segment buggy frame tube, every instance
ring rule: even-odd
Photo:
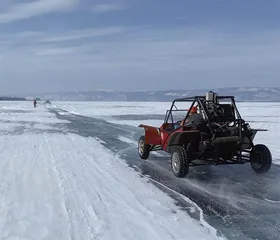
[[[199,105],[201,105],[201,107],[205,114],[207,122],[208,122],[210,131],[213,138],[214,133],[213,128],[212,128],[208,113],[208,112],[204,107],[202,103],[200,98],[198,98]]]
[[[194,105],[196,101],[197,100],[194,100],[189,108],[187,113],[184,119],[183,118],[182,127],[184,125],[186,120],[190,113],[192,108]]]
[[[169,110],[169,112],[166,116],[165,118],[165,122],[167,122],[168,118],[169,120],[170,114],[171,114],[172,120],[173,123],[173,117],[171,113],[172,111],[175,101],[176,100],[173,100],[172,104]]]

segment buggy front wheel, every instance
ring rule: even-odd
[[[250,163],[253,170],[257,173],[266,173],[270,168],[272,164],[272,158],[270,150],[265,145],[261,144],[258,144],[253,147],[251,152],[250,155]]]
[[[150,145],[145,143],[145,138],[146,137],[142,136],[139,138],[138,145],[138,153],[141,159],[147,159],[149,156]]]

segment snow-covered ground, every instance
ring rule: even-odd
[[[0,240],[28,239],[73,240],[108,239],[138,239],[218,239],[214,229],[203,222],[196,221],[178,208],[170,197],[148,182],[118,159],[96,139],[67,132],[64,125],[67,121],[58,120],[56,116],[41,105],[34,110],[31,102],[0,102],[0,160]],[[57,102],[55,106],[81,115],[105,117],[116,114],[162,113],[169,104],[159,104],[156,108],[152,103],[147,104],[121,103],[89,103]],[[278,133],[274,130],[273,135],[275,140]],[[272,141],[267,142],[273,147]],[[269,139],[266,135],[263,139]]]
[[[137,102],[83,102],[56,102],[57,107],[65,109],[71,113],[94,117],[99,117],[113,123],[124,124],[135,126],[137,126],[141,123],[156,126],[160,126],[163,120],[153,119],[153,115],[158,114],[165,115],[166,110],[170,108],[170,103],[166,102],[161,103],[157,102],[145,102],[141,103]],[[241,115],[245,120],[250,122],[252,128],[263,128],[269,130],[266,132],[260,132],[257,134],[255,139],[256,143],[264,143],[269,147],[273,155],[274,163],[280,164],[280,148],[277,140],[280,136],[280,103],[255,103],[243,102],[237,104],[239,110]],[[116,115],[133,115],[137,116],[142,115],[151,115],[149,120],[148,117],[142,120],[121,120],[114,117]],[[179,106],[184,107],[184,104]]]

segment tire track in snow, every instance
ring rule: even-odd
[[[77,149],[76,150],[80,160],[79,165],[77,168],[77,173],[73,173],[76,177],[72,178],[75,183],[75,187],[79,188],[80,192],[79,197],[80,199],[83,194],[83,200],[79,203],[81,207],[85,204],[84,209],[82,212],[87,223],[88,227],[91,231],[92,235],[92,239],[97,239],[99,236],[100,238],[107,229],[111,227],[107,224],[110,222],[108,218],[101,220],[100,216],[103,215],[99,213],[101,208],[103,212],[109,213],[105,202],[94,185],[103,185],[101,181],[97,178],[97,174],[98,168],[94,167],[94,173],[91,169],[92,166],[87,165],[88,158],[84,158],[83,152],[79,150],[79,146],[75,143],[75,139],[69,135],[66,136],[73,149]],[[73,165],[77,165],[77,161],[74,161],[74,157],[70,154],[69,158]],[[92,202],[93,195],[97,201]],[[94,205],[99,206],[97,211],[94,207]],[[102,190],[108,191],[104,185]],[[83,173],[83,178],[80,174]],[[93,180],[93,176],[95,176],[94,181]],[[79,174],[80,178],[78,178]],[[94,228],[91,226],[95,226]],[[83,141],[83,139],[80,140]]]
[[[98,172],[98,178],[101,179],[105,177],[107,179],[111,182],[116,186],[122,184],[118,179],[101,168],[100,167],[95,161],[83,161],[81,165],[91,173],[91,175],[95,175],[97,177],[96,173]],[[130,204],[119,197],[112,188],[108,188],[108,186],[103,184],[103,186],[106,191],[108,195],[109,196],[115,200],[117,200],[119,204],[122,204],[126,206],[124,207],[134,208],[134,204],[130,203]],[[136,201],[144,208],[140,208],[136,210],[146,214],[148,213],[144,210],[149,210],[148,214],[152,217],[153,217],[152,211],[145,206],[143,204],[141,200],[135,196],[135,189],[128,188],[130,192],[130,193],[134,195],[136,199]],[[80,156],[84,159],[89,159],[93,157],[85,151],[82,151],[84,152],[78,150]],[[102,199],[99,195],[99,198],[105,209],[107,212],[107,208],[104,200],[103,202]],[[74,140],[73,137],[69,137],[72,138],[72,143],[73,147],[76,147],[73,140]],[[98,194],[98,192],[95,188],[94,193]],[[100,185],[103,183],[100,181],[99,184]],[[94,173],[93,171],[92,169],[94,169]],[[87,140],[82,139],[85,141]],[[94,184],[93,187],[94,189]]]
[[[69,213],[67,208],[65,196],[66,196],[65,191],[63,185],[63,181],[62,177],[59,173],[56,161],[55,160],[53,153],[53,149],[52,149],[50,144],[49,137],[45,134],[44,133],[44,138],[45,138],[48,150],[52,164],[51,170],[53,171],[53,174],[50,174],[54,176],[57,182],[57,186],[59,187],[61,194],[62,198],[63,197],[60,201],[62,206],[62,208],[66,217],[66,220],[68,224],[69,236],[72,240],[74,238],[72,237],[71,236],[72,226]]]
[[[119,205],[123,206],[122,208],[126,209],[130,209],[131,212],[135,212],[135,214],[140,213],[144,215],[149,215],[149,220],[147,223],[152,232],[156,235],[158,234],[153,229],[154,226],[156,228],[154,221],[156,220],[157,224],[159,223],[165,226],[165,222],[163,218],[159,217],[154,214],[154,209],[150,207],[147,203],[147,199],[141,201],[141,197],[136,194],[137,193],[136,189],[132,189],[127,186],[124,182],[120,182],[113,174],[109,174],[105,171],[94,161],[83,161],[81,165],[83,166],[83,172],[89,171],[93,177],[93,175],[95,176],[94,180],[95,184],[92,185],[93,193],[99,192],[94,187],[94,185],[102,185],[104,191],[106,189],[107,197],[113,199],[118,202]],[[102,183],[101,181],[97,183],[98,179],[104,179],[104,177],[109,180],[110,185],[117,186],[124,186],[128,187],[129,192],[133,199],[133,201],[127,201],[121,198],[115,193],[115,189],[107,186],[104,182]],[[84,148],[82,152],[78,150],[80,156],[84,159],[91,159],[92,157]],[[169,239],[176,239],[176,236],[169,233],[167,228],[161,227],[165,229],[167,235],[165,236]],[[109,202],[113,200],[109,201],[105,199],[100,199],[103,201],[103,205],[105,205],[105,209],[107,212],[106,202]],[[73,148],[77,148],[74,141],[75,138],[68,136],[73,139],[72,144],[73,144]],[[81,141],[88,141],[85,139],[81,139]],[[84,186],[88,185],[85,182],[83,185]],[[135,172],[136,176],[139,174]],[[142,206],[137,208],[136,206]],[[114,165],[112,163],[112,168]],[[94,169],[94,172],[91,170]],[[96,173],[100,173],[97,175]],[[159,236],[156,237],[159,238]]]
[[[11,175],[10,173],[12,169],[11,168],[10,160],[13,158],[9,157],[11,158],[2,158],[0,162],[0,170],[1,168],[0,175],[0,194],[1,198],[0,207],[0,233],[1,239],[3,239],[4,227],[6,223],[7,219],[7,208],[5,198],[7,194],[8,187],[11,181]],[[6,147],[10,145],[12,138],[9,138],[5,137],[4,140],[1,145],[1,153],[5,153],[5,152],[10,151]],[[14,142],[12,146],[16,146]],[[5,156],[9,155],[5,154]]]
[[[70,227],[66,232],[65,227],[67,219],[66,215],[61,211],[60,200],[64,198],[59,189],[56,175],[53,169],[54,166],[48,155],[51,151],[45,151],[47,148],[46,139],[40,135],[32,135],[31,142],[29,136],[9,136],[12,143],[8,144],[6,150],[1,151],[0,155],[5,156],[0,162],[1,175],[0,180],[1,211],[0,218],[0,239],[50,239],[54,240],[69,239],[69,235]]]
[[[108,152],[109,156],[103,155],[99,157],[105,157],[106,164],[102,163],[102,167],[99,166],[100,161],[103,162],[102,159],[97,159],[96,154],[92,155],[92,149],[87,152],[87,148],[83,148],[78,150],[80,146],[88,146],[92,139],[79,138],[77,144],[77,138],[72,135],[64,137],[64,141],[73,146],[67,145],[67,148],[61,147],[59,149],[60,151],[59,158],[63,163],[58,168],[60,173],[68,184],[63,187],[77,193],[76,202],[74,203],[71,195],[66,199],[67,205],[75,214],[76,220],[81,224],[75,224],[81,226],[85,229],[87,226],[87,221],[93,228],[93,239],[97,238],[112,239],[117,237],[109,234],[115,232],[122,235],[122,230],[115,228],[119,225],[115,223],[125,221],[127,215],[128,219],[134,219],[134,221],[127,223],[129,226],[128,230],[139,224],[137,218],[145,217],[149,220],[139,225],[144,224],[149,231],[154,234],[154,239],[161,239],[156,230],[160,227],[163,232],[165,228],[166,236],[170,239],[176,239],[175,235],[171,234],[168,228],[167,220],[161,216],[154,214],[155,207],[161,207],[160,203],[153,199],[145,199],[144,203],[138,201],[141,196],[137,195],[137,191],[128,187],[129,184],[125,184],[126,178],[122,182],[118,181],[116,175],[118,172],[119,167],[113,156]],[[78,234],[86,239],[92,239],[82,234],[86,231],[79,230]],[[126,198],[120,197],[122,190],[127,191]],[[54,156],[58,159],[57,151],[54,146],[53,150]],[[68,148],[75,149],[74,153],[69,153]],[[113,168],[109,172],[103,171],[109,167]],[[121,216],[118,209],[125,209]],[[53,146],[57,145],[56,140],[53,139]],[[137,233],[130,232],[130,236]],[[107,157],[111,156],[112,162]],[[151,203],[151,208],[148,207],[150,201]],[[60,146],[66,145],[62,144],[60,139]],[[67,159],[67,162],[64,162],[63,158]],[[102,194],[98,194],[99,190]],[[121,235],[118,239],[122,239]],[[80,160],[77,163],[76,159]]]
[[[28,164],[22,164],[20,161],[21,155],[28,154],[26,150],[22,148],[18,148],[17,138],[13,139],[13,145],[8,148],[10,151],[10,157],[7,162],[6,167],[2,168],[6,171],[2,174],[6,177],[4,193],[1,194],[2,198],[6,204],[1,205],[1,209],[4,208],[5,210],[5,218],[3,224],[2,223],[1,239],[12,238],[17,235],[23,235],[28,229],[28,225],[24,218],[24,214],[20,213],[20,201],[25,203],[26,196],[22,196],[16,192],[20,189],[19,188],[16,182],[23,182],[28,174],[23,174],[33,169],[34,164],[38,153],[34,156],[26,159]],[[46,231],[44,227],[41,231],[41,234],[44,235]],[[14,201],[11,201],[10,196],[15,195]],[[38,150],[41,150],[41,144],[39,144]],[[35,138],[35,144],[38,143],[36,136]],[[40,234],[39,231],[36,233]],[[30,158],[30,162],[28,162]]]
[[[64,198],[62,203],[67,214],[68,221],[70,225],[70,235],[71,239],[94,239],[95,232],[92,228],[92,224],[90,219],[96,216],[95,210],[90,207],[90,201],[86,195],[82,187],[77,186],[75,169],[79,168],[77,162],[73,160],[74,158],[69,151],[66,152],[62,150],[62,153],[62,154],[57,155],[61,150],[54,144],[51,145],[49,140],[47,136],[46,136],[48,144],[53,161],[55,167],[54,167],[57,177],[59,180],[60,189],[63,194]],[[70,172],[67,167],[69,165],[76,166]],[[65,139],[68,144],[71,142],[66,134]],[[85,200],[88,204],[89,208],[84,208]],[[89,212],[93,214],[94,215],[90,215]],[[83,200],[82,202],[81,197]]]
[[[93,160],[92,161],[92,156],[83,149],[83,151],[78,150],[75,140],[72,136],[68,136],[72,144],[73,148],[77,149],[78,154],[80,159],[84,159],[79,163],[79,174],[83,173],[84,180],[80,184],[81,190],[87,197],[86,202],[88,199],[88,203],[96,214],[103,216],[110,215],[109,208],[112,201],[116,202],[120,206],[125,209],[129,208],[136,216],[139,212],[143,214],[148,214],[153,217],[152,211],[145,206],[143,204],[135,194],[135,189],[129,189],[130,194],[134,196],[134,202],[130,202],[126,201],[119,196],[111,185],[115,186],[121,186],[124,184],[117,179],[117,178],[105,171]],[[106,224],[99,227],[95,234],[95,238],[102,236],[107,229],[111,229],[115,227],[110,223],[112,222],[109,218],[105,218],[107,219],[101,220]],[[101,203],[102,208],[94,209],[92,201],[92,196],[98,196],[98,201],[95,205],[100,205]],[[98,193],[99,189],[94,186],[102,186],[102,198]],[[105,178],[111,183],[108,186],[103,180]],[[134,208],[138,205],[137,203],[141,204],[141,208]],[[152,220],[149,220],[149,225],[152,226],[153,225]],[[85,139],[81,139],[81,141],[86,141]],[[78,184],[78,181],[75,182]],[[94,220],[97,221],[98,219]]]
[[[0,167],[0,196],[1,200],[0,201],[0,236],[2,240],[5,230],[5,226],[8,220],[8,215],[9,207],[11,203],[7,200],[7,194],[12,183],[13,169],[13,165],[18,163],[19,160],[18,155],[19,155],[17,151],[15,151],[17,143],[17,139],[14,135],[12,136],[6,134],[5,132],[9,132],[15,126],[11,126],[6,122],[1,126],[4,131],[3,135],[0,135],[1,144],[0,145],[0,152],[1,156]],[[11,120],[17,120],[17,116],[13,114],[8,113]],[[3,111],[2,114],[6,114]]]

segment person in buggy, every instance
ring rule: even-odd
[[[198,111],[198,106],[193,106],[191,109],[190,113],[184,124],[185,126],[196,121],[200,120],[200,116],[201,117]],[[183,127],[183,118],[182,120],[177,122],[174,126],[174,130],[175,130],[181,127],[182,125]],[[188,110],[187,111],[188,113]]]

